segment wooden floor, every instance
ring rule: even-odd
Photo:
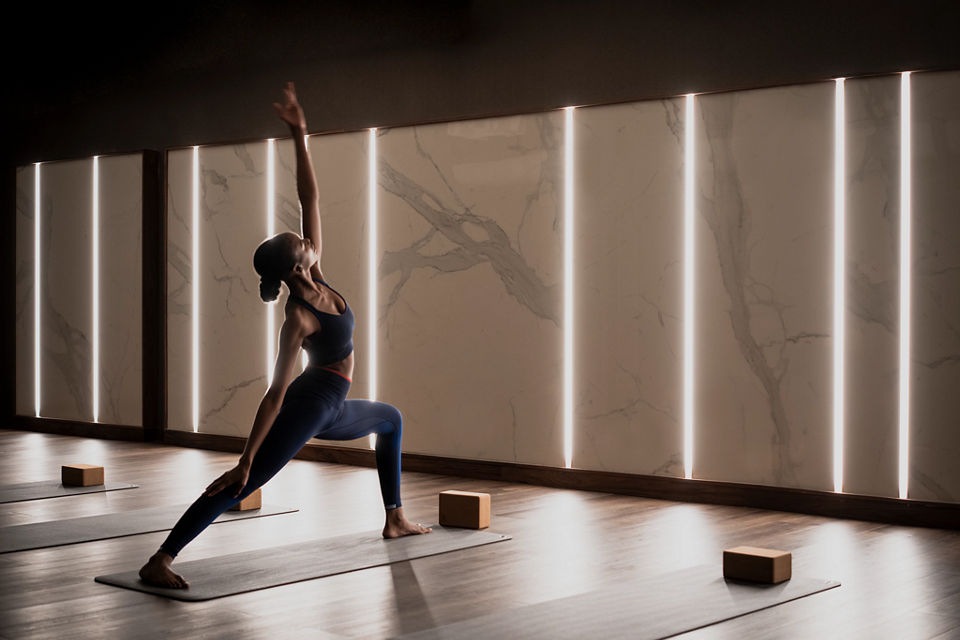
[[[794,575],[839,580],[841,587],[675,637],[686,639],[745,638],[960,638],[960,532],[906,527],[734,507],[691,504],[405,472],[402,498],[409,518],[425,523],[437,520],[437,494],[444,489],[480,490],[492,494],[492,531],[509,533],[512,541],[198,603],[179,602],[95,583],[95,575],[135,569],[156,549],[166,532],[0,555],[0,638],[382,638],[514,607],[546,601],[696,564],[715,563],[719,573],[722,548],[744,544],[792,550]],[[104,464],[108,479],[138,483],[141,488],[0,505],[0,526],[191,502],[214,477],[234,464],[236,454],[136,443],[0,430],[0,485],[56,478],[60,465],[75,462]],[[375,469],[294,460],[263,488],[264,500],[299,507],[300,513],[211,526],[180,554],[181,561],[317,538],[381,529],[382,511]]]

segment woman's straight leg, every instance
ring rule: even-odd
[[[360,399],[348,399],[343,402],[343,406],[337,418],[313,436],[325,440],[352,440],[375,433],[377,437],[375,450],[381,491],[385,508],[389,510],[401,506],[400,491],[402,422],[402,415],[396,407],[387,403]]]
[[[296,398],[284,403],[273,424],[257,451],[251,464],[248,482],[238,497],[234,497],[235,487],[228,487],[211,496],[201,495],[183,514],[160,547],[162,551],[173,557],[221,514],[267,482],[299,451],[315,432],[336,416],[339,407],[329,402],[323,402],[310,398]]]

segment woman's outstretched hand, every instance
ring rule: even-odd
[[[292,127],[304,129],[306,128],[305,118],[301,107],[298,103],[293,82],[288,82],[287,86],[284,90],[285,98],[285,105],[275,102],[272,104],[278,112],[279,117]]]
[[[234,497],[239,497],[248,480],[249,474],[249,466],[242,464],[238,464],[237,466],[225,472],[209,485],[204,492],[204,496],[213,496],[229,486],[237,485],[234,493]]]

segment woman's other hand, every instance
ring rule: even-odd
[[[239,497],[248,480],[249,474],[249,466],[242,464],[238,464],[235,467],[225,472],[209,485],[205,490],[203,495],[207,496],[211,496],[216,494],[228,487],[236,485],[234,492],[234,497]]]
[[[285,105],[276,102],[272,103],[281,118],[292,127],[306,130],[305,118],[301,107],[298,103],[293,82],[288,82],[287,86],[284,90],[285,98]]]

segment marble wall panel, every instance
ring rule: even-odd
[[[16,372],[15,411],[17,415],[35,416],[35,268],[34,253],[35,231],[35,165],[25,165],[16,168],[16,279],[15,292]]]
[[[910,449],[909,498],[955,502],[960,501],[960,428],[960,295],[960,130],[960,72],[916,73],[912,77],[912,251]]]
[[[292,139],[274,141],[274,234],[290,231],[298,234],[302,233],[301,210],[297,193],[295,151]],[[279,340],[279,333],[284,317],[284,308],[290,292],[282,284],[278,300],[267,305],[267,313],[273,316],[273,334],[267,337],[274,342],[273,353],[275,358]],[[301,349],[301,364],[294,369],[298,375],[306,365],[307,359],[306,352]]]
[[[347,398],[370,398],[371,382],[368,376],[370,354],[367,347],[370,317],[368,299],[369,173],[368,162],[369,132],[363,131],[330,135],[311,136],[308,144],[319,192],[322,244],[320,264],[324,279],[346,299],[354,314],[354,372]],[[278,179],[282,174],[282,182],[278,182],[278,214],[283,216],[276,228],[301,233],[300,211],[296,191],[296,168],[293,141],[287,140],[279,143]],[[370,439],[362,438],[358,440],[327,442],[339,446],[370,448]]]
[[[100,193],[99,229],[100,237],[100,347],[99,422],[142,426],[142,241],[142,154],[103,157],[99,159]]]
[[[167,152],[166,216],[167,228],[166,248],[167,264],[167,363],[167,429],[193,431],[192,405],[193,401],[192,344],[192,277],[193,191],[193,149],[180,149]]]
[[[563,466],[563,111],[379,131],[378,399],[396,405],[405,415],[404,450],[444,456]],[[696,100],[697,154],[695,414],[695,478],[832,491],[833,109],[834,83],[700,96]],[[578,109],[574,115],[576,138],[575,290],[576,294],[574,467],[682,476],[682,308],[683,120],[682,99]],[[847,81],[847,236],[845,492],[896,496],[899,172],[899,76]],[[955,425],[958,347],[957,189],[954,178],[960,168],[960,73],[914,75],[914,259],[911,498],[954,501],[960,493]],[[260,303],[251,252],[265,236],[266,143],[203,148],[201,235],[201,432],[246,435],[266,383],[265,314],[273,312],[278,331],[283,308]],[[354,383],[348,397],[371,397],[367,348],[367,160],[369,133],[312,136],[309,144],[320,191],[324,275],[349,301],[356,317]],[[168,155],[168,397],[171,428],[191,429],[190,308],[192,149]],[[292,140],[276,143],[276,231],[301,231]],[[18,245],[33,242],[28,166],[18,174]],[[29,324],[29,291],[32,268],[18,258],[18,326]],[[32,412],[32,388],[18,388],[18,406]],[[18,371],[33,367],[18,349]],[[367,447],[365,439],[339,445]]]
[[[91,370],[92,364],[92,158],[60,162],[46,163],[41,166],[41,291],[40,320],[41,330],[40,415],[46,417],[88,421],[92,420]]]
[[[576,415],[573,433],[572,467],[683,477],[683,353],[682,332],[683,278],[684,146],[683,99],[674,99],[578,109],[574,113],[575,139],[575,236],[574,240],[575,382]]]
[[[900,84],[898,75],[847,80],[845,84],[846,186],[845,420],[844,431],[843,491],[849,493],[898,497],[898,464],[899,280]]]
[[[563,186],[563,111],[549,113],[418,126],[380,132],[378,144],[379,222],[379,399],[396,405],[405,416],[404,450],[455,457],[563,466],[562,402]]]
[[[267,387],[265,324],[267,309],[259,296],[259,278],[253,268],[252,258],[255,248],[266,236],[266,180],[267,146],[265,142],[224,146],[201,147],[199,152],[201,184],[199,246],[199,324],[201,348],[199,358],[200,432],[245,437],[250,431],[260,402]]]
[[[820,84],[701,96],[697,98],[697,178],[695,380],[694,477],[699,478],[832,491],[832,214],[834,83]]]

